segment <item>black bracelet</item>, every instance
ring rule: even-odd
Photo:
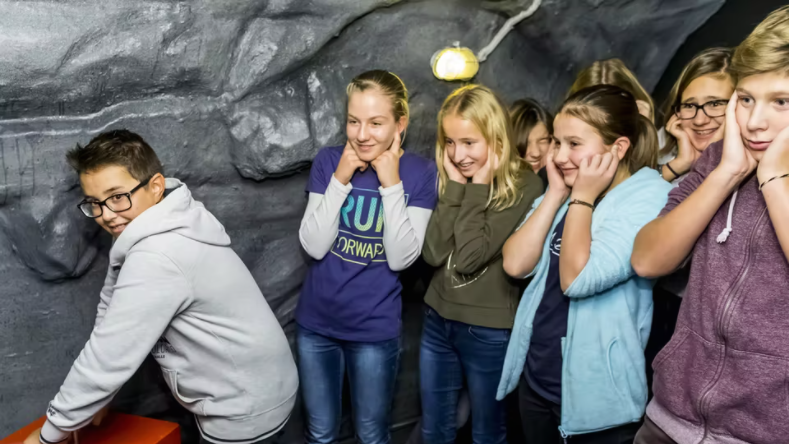
[[[768,179],[758,186],[760,187],[757,189],[761,191],[764,186],[768,183],[776,179],[782,179],[780,178],[788,177],[789,174],[786,173],[786,174],[775,176]]]
[[[582,205],[594,210],[595,208],[595,206],[594,205],[584,201],[577,199],[572,199],[569,204],[570,205],[577,204]]]
[[[666,166],[675,177],[676,179],[680,177],[680,176],[670,165],[668,161],[667,163],[663,165]]]

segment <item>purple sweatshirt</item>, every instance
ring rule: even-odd
[[[678,443],[745,443],[762,444],[787,442],[788,432],[788,263],[779,243],[755,174],[741,184],[736,195],[725,202],[697,241],[692,254],[691,273],[673,337],[654,360],[654,398],[647,408],[648,417]],[[721,161],[723,143],[719,142],[708,147],[686,179],[671,192],[662,215],[668,213],[694,191]],[[730,212],[732,230],[724,243],[716,242],[727,226]]]

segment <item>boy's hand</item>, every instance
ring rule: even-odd
[[[789,127],[787,127],[777,135],[766,150],[757,168],[757,175],[759,183],[763,183],[769,179],[788,173],[788,145],[789,141],[788,134]]]
[[[368,164],[362,161],[358,156],[356,152],[351,146],[350,142],[347,141],[343,152],[334,175],[336,179],[344,185],[348,184],[357,170],[364,171],[368,168]]]
[[[40,444],[40,438],[41,428],[38,428],[33,432],[24,440],[23,444]]]
[[[757,164],[756,160],[744,145],[736,118],[735,113],[738,100],[737,93],[733,93],[728,104],[726,111],[723,151],[721,161],[716,169],[718,169],[731,177],[737,178],[739,182],[748,175],[756,168]]]
[[[615,148],[611,151],[602,155],[598,154],[589,159],[584,159],[580,164],[576,179],[572,190],[571,197],[591,204],[594,204],[597,199],[611,184],[616,173],[619,163],[619,158],[614,154]]]
[[[382,187],[387,188],[396,185],[401,182],[399,175],[399,161],[401,154],[401,140],[400,133],[396,132],[394,139],[389,149],[384,152],[371,162],[371,166],[376,172]]]
[[[109,411],[109,406],[106,406],[100,410],[93,418],[91,424],[94,426],[100,426],[103,421],[107,416]]]

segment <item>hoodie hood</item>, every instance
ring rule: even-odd
[[[165,196],[162,201],[148,209],[128,224],[121,234],[115,241],[110,252],[110,266],[117,266],[122,264],[129,250],[139,242],[151,236],[166,233],[174,233],[202,243],[220,246],[230,246],[230,239],[221,223],[204,207],[202,203],[194,200],[187,186],[177,179],[167,177]]]

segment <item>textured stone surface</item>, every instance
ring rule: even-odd
[[[293,338],[293,312],[309,261],[299,247],[297,232],[305,203],[306,169],[320,146],[344,142],[345,86],[352,76],[370,68],[385,68],[398,74],[410,89],[412,118],[405,142],[407,149],[432,156],[437,111],[444,97],[457,86],[433,79],[428,62],[435,51],[457,40],[476,51],[486,45],[509,15],[530,4],[531,0],[473,2],[441,0],[407,1],[367,0],[200,0],[186,1],[124,0],[18,1],[0,0],[0,301],[0,436],[41,415],[89,335],[107,260],[110,239],[77,213],[78,181],[64,162],[64,151],[106,129],[126,127],[143,135],[160,154],[168,174],[182,179],[226,227],[236,251],[247,264],[289,336]],[[545,0],[535,15],[517,26],[483,64],[476,80],[496,89],[509,101],[528,95],[555,107],[579,69],[595,59],[620,56],[651,90],[678,45],[724,2],[720,0]],[[406,273],[402,369],[393,414],[393,422],[405,431],[419,414],[417,357],[426,269]],[[194,440],[191,419],[171,401],[153,363],[148,361],[116,399],[116,408],[182,422],[186,444]],[[287,428],[285,442],[300,442],[301,414],[297,411]],[[346,439],[352,436],[347,417],[342,430]]]

